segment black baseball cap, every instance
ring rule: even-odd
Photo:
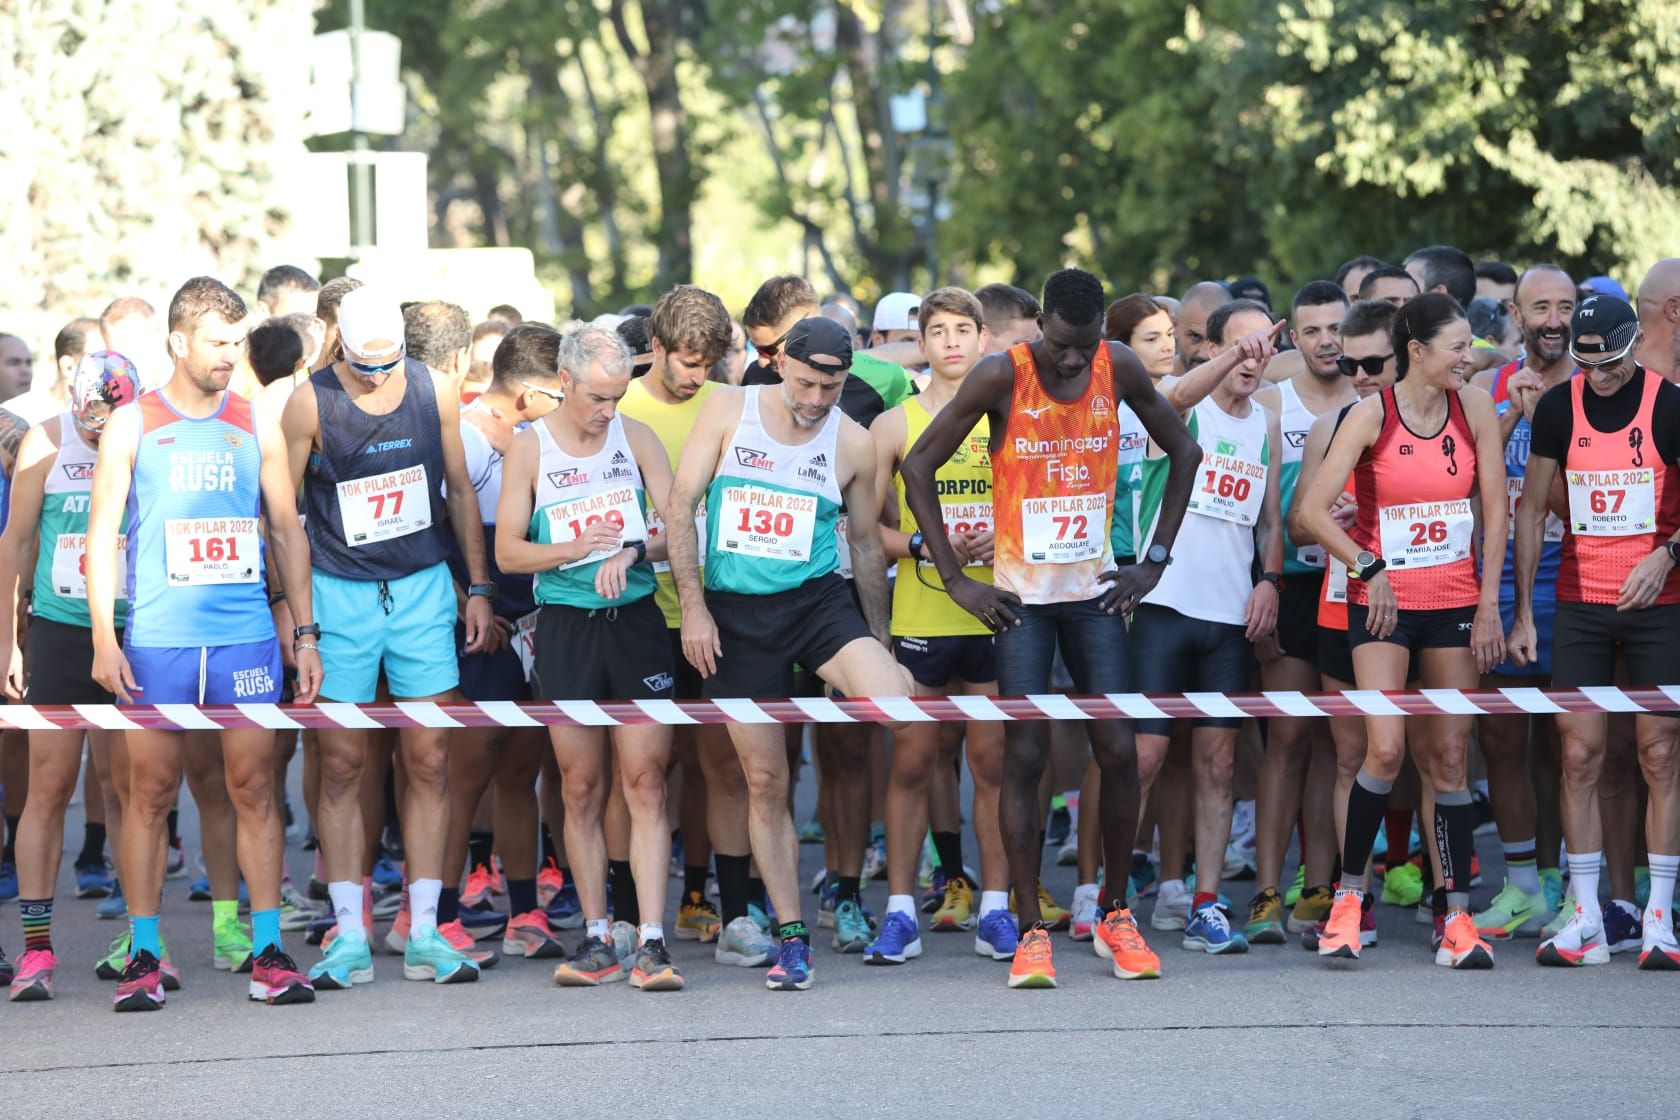
[[[782,352],[791,358],[824,372],[846,372],[851,368],[853,354],[851,334],[842,325],[819,316],[801,319],[789,331],[782,346]]]
[[[1585,366],[1607,365],[1623,359],[1632,347],[1638,332],[1639,325],[1636,313],[1627,301],[1612,295],[1594,294],[1585,298],[1576,306],[1571,321],[1571,357],[1579,364]],[[1583,336],[1597,336],[1598,342],[1582,342]]]

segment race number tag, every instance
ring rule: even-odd
[[[849,540],[849,516],[843,512],[838,518],[836,527],[838,568],[837,573],[844,579],[853,579],[852,555]]]
[[[1032,498],[1021,501],[1023,551],[1027,560],[1033,563],[1073,563],[1101,558],[1108,533],[1108,494]]]
[[[717,546],[720,551],[767,559],[802,563],[810,560],[817,512],[816,495],[791,493],[750,485],[733,485],[724,487]]]
[[[1266,465],[1219,453],[1205,454],[1199,470],[1198,481],[1187,504],[1187,511],[1228,521],[1243,526],[1251,526],[1256,523],[1263,503],[1267,469]]]
[[[647,539],[650,545],[657,538],[666,534],[665,522],[658,511],[650,507],[647,512],[646,521],[648,535]],[[703,498],[698,505],[695,512],[695,521],[699,550],[703,557],[707,540],[706,534],[707,528],[705,503]],[[652,561],[654,571],[658,573],[669,573],[671,569],[669,561]]]
[[[1654,530],[1655,498],[1653,469],[1636,468],[1624,470],[1600,471],[1566,471],[1571,532],[1579,535],[1616,537],[1648,533]]]
[[[1474,519],[1469,499],[1452,500],[1381,507],[1380,512],[1380,538],[1382,553],[1389,567],[1398,570],[1418,569],[1452,563],[1470,557],[1474,527]]]
[[[87,599],[85,568],[85,534],[62,534],[57,538],[52,559],[51,572],[52,586],[56,593],[66,598]],[[117,593],[120,598],[125,594],[127,569],[126,548],[126,537],[119,534],[117,548]]]
[[[190,518],[167,520],[165,524],[166,565],[169,586],[192,586],[255,583],[260,581],[260,548],[256,518]]]
[[[577,540],[589,528],[604,522],[618,528],[620,541],[646,540],[649,535],[635,487],[623,486],[592,495],[546,507],[544,513],[549,522],[551,543],[562,544]],[[601,561],[620,551],[621,544],[605,549],[597,550],[582,558],[556,566],[556,570],[565,570]]]
[[[1299,547],[1297,551],[1297,557],[1302,564],[1315,568],[1326,568],[1328,553],[1321,545],[1305,545]]]
[[[1518,505],[1524,489],[1524,478],[1507,476],[1508,505],[1508,539],[1514,539]],[[1564,524],[1557,516],[1548,510],[1545,516],[1543,538],[1547,542],[1560,542],[1564,534]]]
[[[337,486],[340,516],[344,539],[349,546],[358,547],[412,534],[433,525],[426,468],[420,465],[399,471],[341,482]]]
[[[525,681],[531,681],[534,670],[536,622],[541,611],[534,611],[516,620],[512,639],[513,647],[521,663]]]
[[[1326,579],[1326,601],[1333,604],[1347,604],[1348,598],[1349,568],[1341,561],[1332,555],[1328,559],[1328,565]]]
[[[947,534],[962,534],[993,531],[993,508],[990,502],[964,502],[948,503],[942,502],[940,506],[942,518]],[[982,567],[987,566],[981,561],[971,559],[965,567]],[[933,567],[932,560],[922,561],[922,566]]]

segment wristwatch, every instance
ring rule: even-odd
[[[910,556],[919,562],[926,562],[926,557],[924,551],[925,537],[922,532],[918,531],[910,535],[907,546]]]
[[[317,622],[294,627],[294,642],[300,641],[306,637],[310,637],[319,638],[321,634],[321,627]]]
[[[1282,576],[1280,572],[1271,571],[1269,572],[1263,572],[1260,577],[1260,581],[1271,583],[1275,590],[1281,591],[1282,583]]]
[[[1168,549],[1164,544],[1154,543],[1147,549],[1145,557],[1147,562],[1165,566],[1170,564],[1172,560]]]
[[[492,601],[496,600],[498,593],[498,586],[493,582],[470,584],[467,590],[467,597],[482,597]]]
[[[1680,541],[1669,540],[1662,543],[1669,555],[1671,560],[1676,566],[1680,566]]]
[[[638,539],[624,542],[623,547],[634,549],[636,554],[633,563],[640,563],[646,560],[647,554],[647,544],[645,540]]]
[[[1378,557],[1372,552],[1366,550],[1358,553],[1355,558],[1355,563],[1350,569],[1350,574],[1362,581],[1368,581],[1386,567],[1386,561]]]

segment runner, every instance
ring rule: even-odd
[[[983,308],[986,328],[985,354],[1004,353],[1020,343],[1037,341],[1041,334],[1042,311],[1036,298],[1030,293],[1014,285],[993,282],[975,290],[974,295]]]
[[[312,702],[323,678],[312,632],[308,541],[290,514],[297,506],[278,431],[255,429],[248,401],[225,390],[242,347],[246,308],[239,296],[214,279],[199,276],[182,286],[170,303],[168,344],[175,371],[163,387],[115,410],[104,426],[93,476],[85,548],[87,605],[92,631],[94,681],[122,703],[274,703],[280,695],[281,656],[264,589],[265,550],[258,520],[268,512],[267,542],[295,617],[305,622],[292,635],[298,669],[297,700]],[[315,993],[282,947],[280,921],[284,828],[274,790],[274,733],[266,728],[221,731],[228,794],[237,815],[237,859],[249,891],[255,956],[249,998],[275,1004],[311,1002]],[[126,731],[130,786],[119,859],[130,916],[131,954],[114,997],[118,1011],[154,1010],[164,1005],[163,948],[157,932],[168,814],[181,780],[183,732]],[[116,635],[119,542],[126,509],[128,618],[121,643]]]
[[[1231,295],[1224,285],[1214,281],[1203,281],[1192,285],[1181,298],[1175,321],[1180,372],[1184,372],[1211,359],[1218,350],[1210,344],[1206,331],[1207,318],[1220,307],[1231,301]]]
[[[1504,475],[1497,417],[1485,392],[1463,389],[1470,365],[1471,335],[1460,305],[1443,293],[1428,293],[1402,306],[1392,329],[1399,383],[1351,409],[1303,501],[1302,520],[1310,535],[1347,565],[1356,582],[1350,584],[1349,635],[1357,684],[1362,689],[1403,689],[1411,654],[1417,652],[1424,687],[1470,689],[1504,654],[1495,583],[1479,580],[1473,550],[1476,527],[1472,496],[1504,493]],[[1436,963],[1455,968],[1491,968],[1493,952],[1477,932],[1468,909],[1475,815],[1467,787],[1466,761],[1470,716],[1433,716],[1432,734],[1417,736],[1414,748],[1435,789],[1434,824],[1448,911]],[[1319,955],[1357,959],[1370,853],[1406,749],[1405,719],[1393,716],[1367,716],[1368,753],[1349,796],[1339,889],[1318,948]],[[1507,514],[1503,501],[1482,502],[1483,570],[1491,572],[1502,560]],[[1359,512],[1351,537],[1329,512],[1348,474],[1353,472]]]
[[[1654,687],[1673,673],[1680,636],[1680,450],[1680,389],[1642,368],[1634,356],[1640,330],[1632,307],[1614,296],[1593,295],[1581,301],[1572,314],[1570,356],[1581,373],[1547,390],[1535,406],[1526,480],[1533,485],[1519,506],[1516,548],[1517,607],[1509,647],[1519,666],[1537,662],[1541,637],[1535,622],[1535,582],[1542,560],[1545,507],[1533,497],[1550,493],[1560,473],[1567,492],[1567,518],[1558,583],[1552,662],[1554,684],[1567,689],[1614,684],[1618,654],[1625,659],[1628,683],[1635,687]],[[1609,962],[1598,893],[1603,828],[1595,788],[1606,745],[1606,715],[1600,711],[1557,715],[1563,753],[1564,828],[1575,909],[1568,922],[1536,951],[1541,964],[1568,966]],[[1640,969],[1680,970],[1672,907],[1676,870],[1680,865],[1680,788],[1674,765],[1680,746],[1680,720],[1641,712],[1635,715],[1640,764],[1650,792],[1645,816],[1651,890],[1643,915]]]
[[[70,387],[74,374],[90,346],[97,349],[99,344],[98,321],[90,318],[71,319],[54,338],[55,367],[51,380],[34,376],[28,391],[5,402],[6,410],[24,419],[32,426],[63,413],[70,406]]]
[[[1051,275],[1045,286],[1043,337],[976,364],[953,399],[939,411],[900,467],[907,502],[949,596],[995,632],[999,690],[1009,695],[1046,692],[1058,643],[1082,694],[1128,690],[1127,635],[1121,620],[1161,578],[1188,499],[1199,450],[1128,347],[1104,342],[1102,284],[1089,273],[1070,268]],[[1049,935],[1040,922],[1038,792],[1048,750],[1048,727],[1035,720],[1006,724],[999,816],[1023,936],[1009,974],[1009,987],[1053,987],[1056,981]],[[1128,721],[1093,721],[1089,737],[1102,773],[1103,846],[1110,873],[1099,934],[1121,977],[1159,976],[1159,966],[1126,907],[1125,874],[1138,824],[1137,756]],[[1111,543],[1111,504],[1116,484],[1117,398],[1129,404],[1173,459],[1153,543],[1143,563],[1116,570]],[[935,479],[983,417],[989,426],[995,510],[1016,511],[995,525],[994,587],[969,577],[949,538]]]
[[[310,272],[297,266],[283,264],[268,269],[260,279],[256,299],[268,317],[283,317],[297,313],[316,315],[321,284]]]
[[[809,666],[834,689],[853,696],[904,695],[907,679],[890,655],[888,593],[877,520],[860,517],[849,536],[856,600],[840,577],[836,526],[842,502],[859,511],[878,508],[873,448],[863,430],[836,409],[854,356],[847,331],[826,319],[799,320],[779,342],[775,362],[782,384],[714,391],[690,434],[666,513],[686,658],[702,673],[708,698],[776,697],[790,695],[793,663]],[[782,948],[766,979],[772,990],[803,990],[811,985],[809,930],[801,918],[794,829],[788,803],[788,769],[781,727],[732,723],[729,730],[747,777],[752,848],[778,917]],[[703,493],[707,504],[704,595],[694,511]]]
[[[491,627],[494,586],[489,580],[476,499],[466,472],[457,409],[445,379],[405,353],[403,320],[395,300],[372,288],[358,288],[342,297],[337,322],[344,359],[314,373],[287,401],[282,419],[293,481],[303,487],[322,662],[329,679],[326,697],[336,702],[372,703],[381,669],[395,699],[450,700],[458,683],[454,636],[457,608],[442,537],[444,506],[471,578],[464,607],[464,652],[480,651]],[[321,772],[318,825],[338,933],[310,974],[319,988],[336,991],[374,979],[363,902],[367,843],[358,792],[368,738],[364,729],[337,728],[318,732]],[[399,733],[408,790],[401,814],[412,917],[404,953],[404,977],[446,983],[476,981],[479,967],[441,937],[436,927],[447,819],[447,730],[414,726]]]
[[[1644,367],[1670,381],[1680,380],[1680,257],[1668,257],[1653,264],[1642,280],[1638,292],[1638,310],[1642,339],[1637,355]]]
[[[647,425],[617,416],[617,405],[630,383],[631,355],[616,332],[585,326],[565,336],[560,343],[557,374],[533,376],[528,385],[562,399],[559,407],[513,439],[497,514],[496,554],[504,572],[537,574],[536,600],[541,606],[535,641],[535,692],[544,701],[669,699],[673,691],[671,653],[661,613],[653,599],[656,582],[648,557],[664,552],[661,538],[649,543],[645,520],[649,496],[668,494],[672,477],[662,444]],[[586,923],[586,938],[573,956],[555,968],[554,982],[566,986],[592,986],[625,978],[611,939],[606,899],[604,817],[609,786],[608,761],[616,765],[630,815],[631,853],[641,921],[630,985],[646,991],[679,990],[684,981],[667,952],[662,925],[670,837],[665,804],[665,773],[670,761],[671,727],[652,723],[614,728],[610,754],[605,733],[597,728],[554,725],[549,729],[565,797],[565,845],[575,870]]]
[[[1335,276],[1335,283],[1340,287],[1351,302],[1358,300],[1361,286],[1364,279],[1371,271],[1381,268],[1388,267],[1387,262],[1373,256],[1359,255],[1345,262],[1339,267]]]
[[[1398,307],[1421,293],[1418,283],[1406,269],[1392,266],[1385,266],[1367,272],[1358,289],[1359,301],[1376,300],[1388,302]]]

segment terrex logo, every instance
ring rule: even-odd
[[[63,465],[67,478],[76,481],[88,481],[93,477],[93,463],[68,463]]]
[[[413,440],[409,438],[397,440],[383,441],[368,445],[364,454],[369,455],[410,448],[413,446]]]
[[[774,461],[769,458],[766,452],[737,445],[734,450],[739,465],[751,469],[766,471],[772,471],[776,468]]]
[[[560,489],[587,482],[589,478],[588,472],[575,468],[569,468],[554,472],[550,472],[547,476],[552,486]]]

